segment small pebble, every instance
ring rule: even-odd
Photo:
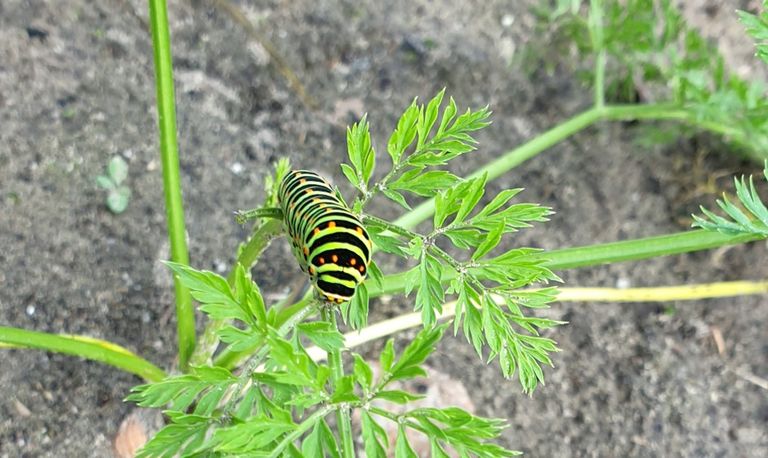
[[[113,445],[115,453],[118,458],[133,458],[137,452],[148,440],[147,433],[147,429],[139,417],[135,412],[124,419],[120,426],[116,437],[115,437]]]
[[[36,309],[34,305],[30,305],[26,306],[26,314],[29,316],[33,316],[35,313]]]
[[[513,25],[515,20],[514,16],[511,14],[506,14],[502,16],[501,21],[501,25],[504,27],[509,27]]]
[[[31,411],[22,403],[19,401],[15,399],[14,402],[14,406],[19,416],[24,417],[28,417],[31,415]]]
[[[230,169],[234,174],[238,175],[243,172],[244,168],[244,167],[241,163],[237,162],[231,164]]]

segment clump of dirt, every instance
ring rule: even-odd
[[[264,51],[228,16],[206,2],[170,2],[175,65],[182,173],[192,261],[196,267],[225,272],[247,230],[233,223],[232,210],[256,206],[263,195],[263,180],[276,159],[287,154],[296,165],[330,176],[351,196],[337,165],[345,158],[345,125],[368,111],[378,151],[383,152],[395,119],[414,96],[429,97],[445,86],[462,106],[492,106],[494,124],[480,134],[480,150],[453,165],[454,173],[466,173],[563,120],[590,102],[570,74],[533,78],[508,64],[532,33],[531,2],[398,1],[346,3],[304,0],[240,5],[297,74],[318,106],[310,111],[295,94]],[[158,262],[168,258],[156,137],[152,53],[144,1],[91,2],[75,0],[63,4],[11,1],[0,4],[0,242],[0,314],[3,324],[51,332],[77,333],[112,340],[167,368],[174,367],[174,320],[169,276]],[[479,414],[510,419],[502,443],[537,456],[768,456],[768,399],[749,375],[766,378],[768,301],[757,296],[681,303],[602,304],[560,303],[545,314],[570,323],[550,333],[563,348],[546,374],[547,384],[528,398],[492,364],[485,366],[461,337],[445,340],[430,364],[463,381]],[[506,244],[553,248],[635,238],[684,230],[699,203],[711,206],[715,198],[687,178],[759,172],[759,168],[709,146],[684,143],[647,150],[633,144],[633,126],[607,123],[583,132],[491,183],[487,196],[507,187],[526,187],[521,198],[555,208],[553,221],[522,232]],[[0,456],[109,456],[120,423],[133,407],[121,401],[138,379],[110,367],[38,351],[0,351]],[[755,244],[642,262],[560,272],[568,286],[647,286],[768,277],[765,245]],[[253,276],[271,300],[286,294],[285,286],[302,277],[285,243],[275,242]],[[132,199],[125,214],[109,214],[94,180],[114,154],[128,161]],[[375,304],[372,321],[412,309],[409,300],[397,298]],[[386,202],[376,202],[373,211],[385,218],[400,211]],[[385,271],[396,265],[382,257]],[[726,178],[716,187],[730,189]]]

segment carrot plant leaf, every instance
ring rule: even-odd
[[[352,167],[346,164],[342,164],[342,170],[345,175],[352,184],[364,194],[367,190],[368,182],[372,175],[375,164],[375,153],[371,141],[369,127],[366,115],[359,122],[347,129],[347,144],[348,154]]]
[[[362,435],[366,457],[375,458],[386,458],[386,452],[388,441],[386,430],[372,418],[366,410],[362,410]]]
[[[244,454],[256,454],[260,452],[264,455],[273,448],[275,441],[284,434],[295,429],[297,425],[288,419],[272,418],[263,415],[249,418],[237,423],[232,426],[216,429],[206,448],[222,453],[231,455]]]
[[[337,350],[342,348],[344,343],[344,336],[331,323],[322,321],[299,323],[297,327],[299,332],[307,337],[316,345],[324,350],[329,351]]]
[[[311,434],[306,437],[302,442],[302,446],[301,450],[304,457],[313,457],[322,458],[328,456],[332,458],[340,458],[339,448],[335,436],[326,422],[323,419],[316,424]]]
[[[718,199],[716,203],[727,216],[720,216],[702,206],[701,210],[704,216],[692,215],[694,220],[693,226],[730,235],[741,234],[751,234],[760,236],[768,239],[768,209],[761,199],[751,176],[747,179],[743,176],[734,180],[738,204],[733,202],[724,194],[722,199]],[[764,171],[765,178],[768,182],[768,161],[766,161]]]
[[[171,376],[157,383],[140,385],[132,388],[131,393],[125,400],[135,402],[142,407],[164,408],[170,405],[169,410],[184,412],[201,394],[210,389],[221,390],[236,382],[236,378],[227,369],[214,367],[193,367],[191,373],[177,376]]]
[[[424,105],[415,100],[406,108],[387,144],[387,150],[392,161],[392,168],[386,176],[371,186],[366,185],[373,169],[374,156],[366,117],[348,130],[348,148],[351,165],[342,165],[342,172],[361,193],[353,207],[360,210],[375,194],[380,193],[407,209],[411,209],[402,192],[430,197],[458,181],[457,177],[446,171],[431,168],[446,164],[449,160],[474,150],[477,143],[470,133],[487,126],[490,112],[486,107],[475,111],[469,110],[458,116],[455,101],[451,98],[439,117],[444,95],[444,89]],[[370,165],[366,162],[370,157]]]
[[[448,408],[422,408],[413,410],[402,415],[402,424],[428,434],[431,438],[433,449],[438,448],[445,454],[444,445],[452,448],[461,456],[496,457],[507,457],[520,455],[520,452],[509,450],[488,441],[498,437],[506,426],[505,420],[484,418],[475,416],[459,408],[450,407]]]
[[[395,458],[419,458],[409,442],[406,433],[406,427],[401,423],[398,427],[398,429],[395,447]]]
[[[170,458],[182,453],[189,455],[204,443],[208,431],[213,421],[210,417],[191,415],[175,412],[165,412],[172,423],[163,428],[150,439],[136,454],[136,458]]]
[[[764,0],[762,5],[763,11],[758,14],[753,14],[743,11],[737,11],[740,20],[745,27],[748,34],[756,40],[756,55],[765,62],[768,63],[768,1]]]

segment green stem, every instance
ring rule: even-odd
[[[235,265],[239,264],[243,265],[246,269],[250,269],[273,238],[282,232],[282,220],[271,219],[266,221],[256,229],[249,240],[240,251],[237,259]],[[191,359],[192,365],[199,365],[208,364],[219,343],[217,332],[229,321],[227,320],[209,320],[199,340],[198,345]],[[227,278],[228,285],[232,286],[236,269],[232,268]]]
[[[544,265],[554,270],[558,270],[628,261],[640,260],[663,256],[706,250],[723,246],[739,244],[760,240],[761,236],[748,234],[740,235],[726,235],[721,233],[702,230],[692,230],[678,233],[617,242],[613,242],[589,246],[568,248],[547,252],[542,252],[538,257],[546,260]]]
[[[165,378],[165,372],[161,369],[130,351],[116,344],[109,342],[84,336],[68,335],[59,335],[8,327],[0,326],[0,346],[31,348],[72,355],[107,364],[139,376],[149,382],[157,382]]]
[[[181,190],[178,150],[176,131],[176,121],[171,47],[166,4],[165,0],[149,0],[149,4],[156,76],[157,105],[161,155],[169,237],[171,248],[171,260],[185,265],[189,264],[184,217],[183,200]],[[179,352],[179,364],[182,371],[187,371],[189,358],[194,350],[195,342],[195,321],[191,294],[174,275],[176,299],[177,333]]]
[[[417,237],[421,237],[421,234],[416,233],[412,231],[399,226],[377,217],[371,215],[363,214],[362,217],[364,223],[372,223],[383,227],[394,234],[396,234],[406,238],[406,239],[410,240]]]
[[[534,257],[545,260],[543,265],[553,270],[561,270],[619,262],[637,260],[704,250],[729,245],[745,243],[762,239],[756,235],[728,235],[702,230],[694,230],[679,233],[632,240],[556,250],[538,253]],[[407,271],[393,275],[385,276],[380,287],[372,280],[365,281],[370,297],[403,293]],[[457,275],[454,269],[446,267],[443,272],[442,281],[447,283]]]
[[[311,287],[300,300],[294,304],[286,307],[278,312],[278,315],[275,321],[277,326],[281,326],[285,323],[290,322],[295,314],[299,313],[310,305],[313,300],[313,290]]]
[[[274,207],[263,207],[249,210],[239,210],[235,212],[236,221],[240,224],[244,224],[253,219],[262,218],[266,218],[282,220],[283,218],[283,214],[282,209]]]
[[[599,108],[604,106],[605,100],[605,92],[604,83],[605,77],[606,55],[603,28],[603,5],[601,0],[592,0],[590,6],[589,25],[589,29],[592,47],[595,52],[595,65],[593,91],[594,89],[594,106]]]
[[[266,221],[255,230],[245,246],[241,249],[237,259],[236,264],[240,264],[249,269],[254,265],[262,253],[273,239],[282,233],[282,220],[271,219]],[[231,284],[234,280],[235,271],[234,267],[226,279]]]
[[[418,423],[407,418],[403,415],[398,415],[381,408],[372,406],[368,408],[369,412],[387,419],[397,424],[398,426],[403,425],[414,430],[421,432],[422,434],[429,435],[429,432],[425,430],[425,428]]]
[[[339,433],[342,444],[342,457],[347,458],[354,457],[354,453],[353,440],[349,407],[339,405],[337,408],[337,420]],[[334,387],[338,386],[339,381],[344,377],[344,372],[341,352],[338,350],[328,351],[328,361],[331,372],[331,380]],[[334,328],[338,329],[335,312],[328,307],[321,307],[322,321],[331,322]]]

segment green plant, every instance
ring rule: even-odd
[[[363,222],[377,250],[408,260],[412,266],[403,272],[384,275],[372,262],[367,279],[356,288],[352,299],[336,308],[316,299],[311,291],[296,302],[267,304],[248,272],[271,239],[282,232],[282,210],[277,207],[277,189],[290,166],[282,161],[267,184],[267,196],[262,208],[240,214],[240,220],[259,219],[249,240],[240,247],[234,268],[226,278],[188,266],[179,175],[169,37],[164,1],[149,1],[155,54],[163,173],[172,252],[168,266],[174,273],[181,375],[169,375],[142,358],[112,343],[80,336],[54,335],[0,326],[0,346],[43,349],[81,356],[135,373],[150,383],[136,387],[128,398],[142,405],[165,409],[169,423],[144,447],[144,456],[196,455],[201,456],[354,456],[350,409],[361,409],[361,434],[367,456],[384,456],[388,442],[380,421],[397,423],[396,456],[416,456],[403,432],[410,427],[428,436],[434,456],[446,456],[449,448],[465,456],[509,456],[516,453],[492,443],[504,427],[503,420],[482,418],[455,408],[415,409],[396,415],[369,402],[378,398],[406,405],[420,396],[388,387],[390,383],[424,375],[422,364],[449,328],[460,331],[481,356],[496,360],[506,378],[516,376],[524,392],[531,393],[544,378],[543,370],[558,347],[544,332],[563,323],[533,316],[535,311],[556,299],[557,291],[546,284],[559,279],[552,271],[695,251],[768,238],[768,214],[751,179],[736,180],[738,205],[726,196],[718,203],[727,217],[706,210],[694,220],[700,229],[634,240],[542,252],[520,247],[502,251],[502,237],[545,220],[552,211],[536,204],[510,203],[522,190],[510,189],[484,200],[485,184],[513,167],[600,120],[669,120],[723,135],[756,155],[765,129],[752,110],[765,105],[764,99],[750,92],[751,103],[721,104],[725,116],[702,109],[719,110],[712,92],[700,99],[683,97],[667,104],[615,105],[606,104],[606,67],[612,46],[618,46],[609,23],[624,16],[594,0],[585,27],[596,55],[593,73],[594,106],[462,178],[450,173],[444,165],[475,150],[474,132],[487,126],[490,113],[486,108],[459,113],[454,100],[443,101],[443,91],[423,106],[414,101],[404,112],[387,144],[390,167],[380,180],[370,183],[375,167],[383,162],[374,150],[366,117],[347,130],[348,163],[341,170],[359,192],[349,207]],[[341,351],[352,346],[350,337],[340,334],[336,316],[366,336],[369,300],[384,294],[404,294],[412,298],[417,316],[406,325],[424,328],[398,352],[390,338],[378,359],[383,374],[374,378],[370,364],[355,353],[345,361]],[[718,283],[703,289],[693,284],[674,287],[674,293],[653,287],[631,291],[643,300],[663,300],[768,291],[766,282]],[[369,202],[382,196],[402,206],[406,212],[393,222],[369,214]],[[766,17],[742,16],[753,36],[765,40]],[[209,319],[203,335],[195,337],[192,297]],[[314,358],[310,343],[320,347],[328,363]],[[629,2],[637,19],[646,2]],[[689,90],[690,82],[673,73],[665,73]],[[431,218],[431,229],[416,233],[417,225]],[[718,68],[696,67],[706,76]],[[675,15],[664,9],[667,22]],[[427,200],[411,208],[420,197]]]
[[[717,48],[686,24],[673,2],[669,0],[632,0],[624,2],[613,0],[559,0],[555,9],[538,8],[541,32],[535,35],[544,38],[529,48],[521,60],[530,68],[550,67],[552,62],[561,63],[563,54],[573,50],[577,58],[568,60],[572,70],[584,84],[593,86],[594,109],[604,108],[609,111],[603,115],[614,119],[613,111],[619,110],[627,120],[666,121],[646,124],[641,139],[647,142],[666,142],[703,131],[715,133],[732,146],[731,150],[742,153],[761,162],[768,157],[768,102],[765,97],[766,85],[760,80],[748,81],[730,74]],[[765,33],[758,17],[742,12],[740,17],[757,40],[765,40]],[[617,102],[635,102],[639,99],[652,102],[634,105],[626,112]],[[758,53],[764,52],[765,43],[758,45]]]
[[[106,175],[101,175],[96,178],[98,186],[108,191],[106,202],[107,207],[115,214],[119,214],[125,211],[130,200],[131,192],[130,188],[124,183],[128,175],[128,165],[122,157],[118,156],[114,156],[108,164],[107,168]]]
[[[768,10],[768,2],[763,1],[763,11],[759,14],[753,14],[743,11],[737,11],[740,21],[744,24],[749,35],[753,37],[756,41],[756,56],[768,64]]]
[[[374,382],[370,366],[356,354],[353,374],[346,374],[340,354],[344,340],[337,327],[334,308],[309,296],[292,314],[299,317],[300,323],[279,306],[268,308],[241,266],[237,269],[232,288],[224,278],[210,272],[199,272],[175,263],[170,266],[202,306],[202,310],[216,320],[235,321],[218,328],[217,335],[235,351],[245,349],[256,351],[238,377],[223,367],[217,368],[216,386],[206,383],[212,375],[206,367],[192,369],[194,376],[184,375],[156,384],[139,386],[129,398],[145,406],[160,407],[173,402],[168,414],[178,420],[158,434],[146,448],[151,455],[176,452],[180,442],[189,441],[184,453],[268,453],[278,457],[294,440],[325,422],[324,416],[336,412],[344,456],[353,455],[349,409],[364,409],[363,436],[370,453],[381,448],[377,422],[369,413],[368,403],[379,398],[403,403],[419,398],[418,394],[387,390],[388,383],[425,374],[419,367],[445,331],[445,325],[437,326],[446,293],[458,296],[453,331],[461,330],[482,357],[487,346],[490,360],[497,358],[507,378],[516,373],[525,391],[532,391],[543,378],[542,364],[552,364],[548,354],[557,350],[553,341],[540,335],[540,331],[561,323],[551,320],[526,316],[524,309],[542,307],[554,299],[554,289],[520,290],[524,286],[558,279],[530,249],[518,248],[493,257],[487,256],[501,240],[502,236],[528,226],[531,222],[544,221],[550,210],[533,204],[508,204],[520,190],[506,190],[485,206],[478,205],[484,192],[484,177],[463,181],[448,172],[434,168],[475,149],[470,133],[487,125],[488,110],[484,109],[459,115],[452,99],[440,115],[442,92],[424,107],[413,103],[404,114],[388,144],[393,167],[378,183],[368,183],[376,163],[366,120],[350,128],[348,138],[350,164],[344,168],[360,192],[351,207],[361,212],[378,192],[406,207],[405,193],[438,198],[431,232],[420,234],[364,213],[360,216],[377,247],[417,262],[405,280],[405,294],[415,290],[415,308],[421,312],[426,329],[406,348],[398,361],[394,359],[393,340],[388,345],[390,356],[382,356],[383,375]],[[481,456],[505,456],[512,453],[485,441],[499,434],[503,422],[479,418],[458,409],[415,410],[399,417],[376,408],[376,414],[393,421],[404,421],[397,441],[405,441],[404,427],[431,433],[435,451],[447,447]],[[354,297],[340,306],[340,315],[356,330],[365,325],[368,312],[368,288],[364,283],[356,288]],[[301,343],[305,337],[328,352],[328,365],[312,362]],[[458,260],[437,245],[444,238],[460,249],[473,249],[470,258]],[[280,417],[284,439],[261,431]],[[442,269],[453,269],[455,279],[445,289],[440,277]],[[371,282],[382,283],[382,273],[371,263]],[[178,425],[183,420],[188,436],[179,442]],[[199,400],[192,417],[183,416],[195,398]],[[213,440],[202,443],[194,439],[209,434],[213,428]],[[310,174],[291,175],[287,187]],[[277,209],[266,208],[249,214],[277,214]],[[273,408],[259,408],[253,399],[261,399]],[[220,410],[214,412],[223,396],[230,398]],[[285,175],[286,164],[281,164],[277,176]],[[289,214],[294,226],[300,215]],[[318,313],[321,320],[304,322]],[[294,399],[287,405],[280,404],[279,399]]]

